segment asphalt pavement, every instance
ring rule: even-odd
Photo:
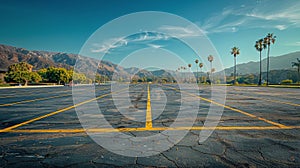
[[[75,91],[68,87],[0,89],[0,167],[300,167],[300,89],[290,88],[215,86],[200,85],[199,90],[190,85],[164,84],[132,84],[127,90],[121,87],[112,91],[111,85],[91,86],[76,86]],[[213,109],[218,110],[222,109],[222,113],[208,113]],[[201,141],[204,133],[210,133],[205,141]],[[163,135],[161,139],[150,139],[159,135]],[[125,141],[121,138],[128,137]],[[79,95],[81,99],[76,99]],[[93,107],[96,103],[97,107]]]

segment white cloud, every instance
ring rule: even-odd
[[[126,39],[122,38],[113,38],[108,40],[103,44],[102,45],[96,44],[93,45],[96,46],[96,49],[92,49],[91,52],[98,53],[106,53],[111,49],[119,47],[126,45],[127,45],[128,41]]]
[[[284,30],[290,28],[300,28],[300,1],[262,1],[261,3],[252,5],[244,5],[241,7],[231,9],[227,8],[219,13],[214,15],[206,20],[203,24],[199,24],[202,29],[208,33],[234,32],[235,32],[240,28],[246,29],[257,28],[266,28],[268,29],[275,28],[279,30]]]
[[[109,52],[109,50],[127,45],[130,43],[137,42],[147,42],[148,47],[159,48],[164,47],[162,46],[154,44],[151,44],[151,42],[161,40],[167,40],[172,37],[183,38],[198,37],[203,35],[196,25],[192,25],[185,27],[165,25],[164,25],[157,29],[164,33],[141,32],[138,34],[124,38],[120,37],[121,38],[115,38],[107,40],[104,44],[96,44],[94,49],[91,49],[91,52],[98,53],[105,53]],[[230,30],[235,32],[235,29]]]
[[[279,30],[283,30],[287,29],[287,26],[283,25],[276,25],[275,28],[277,28]]]
[[[138,42],[149,42],[159,40],[166,40],[171,37],[163,34],[156,33],[142,32],[137,35],[132,36],[124,38],[121,38],[123,37],[109,39],[102,44],[94,44],[95,48],[91,49],[91,52],[98,53],[107,53],[112,49],[117,48],[128,45],[129,43]],[[151,44],[146,44],[149,46],[155,48],[161,48],[162,46]]]
[[[190,25],[186,27],[177,26],[173,26],[165,25],[163,27],[162,25],[159,29],[165,32],[170,36],[179,38],[190,37],[198,37],[203,35],[199,29],[194,25]]]
[[[295,42],[286,44],[288,46],[293,46],[300,47],[300,40],[299,42]]]
[[[164,46],[153,44],[147,44],[148,46],[154,48],[159,49],[157,48],[162,48]]]

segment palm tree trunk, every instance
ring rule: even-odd
[[[211,63],[211,71],[210,76],[211,80],[210,78],[211,85],[213,80],[212,69],[212,61]]]
[[[270,45],[268,45],[267,58],[267,87],[269,83],[269,67],[270,63],[269,56],[270,49]]]
[[[196,81],[197,85],[198,83],[198,64],[196,65],[197,69],[196,79],[197,77]]]
[[[189,72],[189,82],[187,83],[191,83],[191,77]],[[191,68],[189,68],[190,70],[191,73]]]
[[[261,85],[262,79],[262,68],[261,55],[261,50],[260,53],[260,68],[259,81],[258,85]]]
[[[235,85],[236,81],[236,56],[234,56],[234,81],[233,85]]]
[[[199,82],[201,85],[202,81],[202,68],[200,68],[200,75]]]
[[[298,84],[300,87],[300,67],[298,65]]]

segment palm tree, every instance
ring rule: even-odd
[[[211,55],[209,55],[208,57],[208,61],[210,62],[211,69],[210,72],[211,76],[210,74],[211,80],[211,84],[212,82],[212,63],[214,59],[215,58]]]
[[[260,40],[256,41],[255,46],[253,47],[255,47],[258,52],[259,50],[260,56],[260,69],[259,80],[258,85],[261,85],[262,79],[262,63],[261,54],[262,50],[266,48],[266,44],[265,44],[263,39],[258,39]]]
[[[300,85],[300,60],[298,57],[297,60],[299,62],[292,62],[292,67],[297,67],[298,77],[298,85]]]
[[[240,54],[240,49],[237,47],[233,47],[231,51],[231,55],[235,56],[234,57],[234,84],[233,82],[234,86],[236,82],[236,56]]]
[[[275,43],[276,37],[277,36],[273,36],[273,33],[268,33],[266,37],[264,38],[264,42],[267,46],[268,49],[267,54],[267,86],[269,83],[269,72],[270,62],[269,57],[270,49],[270,45]]]
[[[188,65],[190,72],[191,70],[191,66],[193,65],[189,64]],[[189,82],[191,82],[191,79],[189,75]]]
[[[200,73],[202,73],[202,71],[203,63],[199,63],[200,71]],[[203,75],[201,75],[201,76],[202,76]],[[200,80],[200,82],[201,82],[201,81]]]
[[[183,72],[185,72],[186,68],[186,67],[183,66]],[[185,75],[184,74],[184,78],[183,79],[185,83],[186,81]]]
[[[197,84],[198,82],[198,66],[199,60],[197,58],[195,61],[197,70],[196,79],[197,77],[196,82]]]

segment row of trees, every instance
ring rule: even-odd
[[[8,71],[5,76],[5,81],[8,83],[17,83],[26,85],[29,83],[36,83],[43,82],[47,83],[66,84],[71,82],[75,83],[91,83],[92,81],[93,80],[87,78],[84,74],[80,73],[73,72],[73,70],[68,70],[64,68],[58,68],[54,67],[44,68],[37,71],[32,71],[33,66],[27,63],[23,62],[19,63],[13,64],[8,67]]]
[[[269,83],[269,73],[270,61],[269,57],[270,53],[270,45],[275,43],[276,38],[277,37],[272,34],[274,33],[268,33],[267,36],[256,41],[254,46],[259,53],[260,55],[260,69],[258,85],[261,85],[262,83],[262,58],[261,54],[263,50],[267,48],[268,49],[267,54],[267,78],[266,76],[267,82],[266,81],[267,86]]]
[[[262,85],[262,51],[267,48],[267,65],[266,80],[266,84],[267,86],[270,82],[269,78],[270,66],[270,52],[271,44],[274,44],[276,40],[276,36],[272,33],[268,33],[265,37],[260,39],[256,41],[254,46],[255,48],[259,53],[260,66],[259,67],[259,75],[258,80],[257,80],[258,85]],[[234,63],[233,82],[231,83],[236,84],[241,81],[237,81],[237,71],[236,67],[237,63],[236,58],[240,53],[240,49],[238,47],[234,46],[231,50],[231,55],[235,56],[234,57]],[[210,71],[207,72],[210,82],[213,78],[212,77],[213,73],[215,70],[212,65],[213,59],[215,58],[211,55],[208,56],[208,60],[210,63]],[[292,62],[292,67],[297,67],[298,69],[298,83],[300,83],[300,59],[297,59],[298,62]],[[196,73],[197,82],[198,84],[198,65],[199,61],[197,58],[195,61],[197,68],[197,75]],[[184,70],[186,69],[183,65],[176,70],[177,71]],[[204,67],[203,66],[203,63],[199,63],[200,68]],[[192,64],[188,64],[188,67],[191,68]],[[252,82],[256,81],[251,79]],[[245,81],[245,80],[241,80],[243,81]],[[253,77],[252,75],[251,78]]]

